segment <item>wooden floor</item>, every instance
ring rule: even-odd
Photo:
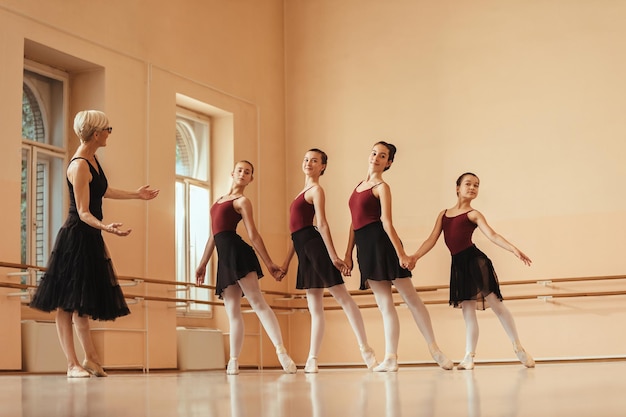
[[[526,369],[519,365],[477,365],[474,371],[444,371],[434,367],[402,367],[398,373],[379,374],[360,369],[321,369],[319,374],[304,374],[300,369],[296,375],[287,375],[278,370],[260,371],[244,370],[237,376],[228,376],[219,371],[191,372],[112,373],[108,378],[68,379],[63,375],[38,375],[0,374],[0,417],[40,416],[44,417],[157,416],[247,417],[334,416],[358,417],[467,416],[514,416],[597,417],[626,416],[626,361],[613,362],[539,363],[535,369]]]

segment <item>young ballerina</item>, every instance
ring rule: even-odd
[[[452,257],[450,284],[450,305],[462,308],[464,318],[466,325],[466,355],[456,368],[464,370],[474,369],[474,359],[479,333],[479,329],[476,314],[477,309],[484,310],[490,306],[500,321],[513,345],[516,354],[521,363],[530,368],[535,366],[534,359],[522,348],[512,315],[503,303],[496,274],[490,259],[472,243],[472,235],[476,227],[495,244],[511,252],[529,267],[531,263],[530,258],[492,229],[482,214],[471,207],[471,202],[478,196],[479,180],[475,174],[467,172],[461,175],[456,182],[457,204],[451,208],[443,211],[438,215],[433,231],[414,254],[410,256],[410,262],[404,265],[412,270],[417,261],[432,249],[443,231],[445,242],[451,253]]]
[[[263,275],[255,250],[259,255],[272,275],[278,280],[283,276],[283,272],[270,258],[263,241],[255,226],[252,205],[249,199],[243,195],[245,188],[253,179],[254,167],[249,161],[241,161],[236,163],[231,175],[233,183],[228,194],[219,198],[210,209],[211,219],[211,232],[201,260],[196,272],[197,285],[204,283],[207,263],[216,247],[218,254],[218,264],[216,290],[216,295],[223,299],[230,325],[230,359],[227,366],[227,374],[234,375],[239,373],[238,358],[242,348],[244,335],[244,323],[241,308],[241,296],[245,296],[255,312],[275,347],[278,358],[286,373],[296,373],[296,365],[286,351],[277,318],[263,297],[258,281]],[[237,225],[242,219],[254,249],[244,241],[236,232]]]
[[[319,182],[319,177],[324,174],[327,164],[327,155],[319,149],[311,149],[305,154],[302,166],[305,177],[304,188],[293,201],[290,207],[290,224],[291,238],[287,255],[281,269],[286,273],[293,255],[297,252],[298,264],[296,289],[306,289],[306,296],[311,319],[311,334],[309,355],[304,369],[305,373],[318,373],[317,359],[325,328],[323,301],[324,288],[328,288],[329,292],[343,309],[357,338],[363,359],[369,370],[377,365],[374,352],[368,344],[362,316],[359,309],[346,288],[341,273],[347,273],[346,263],[337,256],[332,240],[325,214],[325,193]],[[315,216],[316,226],[312,225]]]
[[[390,187],[383,179],[383,172],[389,169],[395,157],[396,149],[394,145],[381,141],[374,145],[369,158],[369,168],[366,178],[357,185],[349,200],[352,221],[345,260],[349,270],[353,267],[352,255],[355,244],[357,248],[357,259],[361,276],[361,289],[371,288],[382,316],[385,335],[386,353],[384,361],[373,369],[377,372],[394,372],[398,370],[397,354],[399,338],[399,317],[393,299],[391,286],[394,285],[408,307],[420,331],[427,342],[431,355],[440,367],[447,370],[453,369],[453,363],[441,351],[437,345],[429,314],[411,281],[411,272],[400,265],[408,264],[409,259],[392,223],[391,194]]]

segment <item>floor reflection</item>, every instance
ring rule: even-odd
[[[460,416],[481,417],[484,403],[489,411],[500,410],[494,415],[512,417],[518,415],[520,393],[529,371],[524,368],[506,372],[506,378],[487,367],[483,370],[446,372],[438,369],[418,369],[402,370],[397,373],[373,373],[365,371],[322,370],[319,374],[266,374],[262,377],[252,373],[226,377],[230,391],[229,396],[230,414],[220,414],[218,409],[204,411],[206,416],[227,416],[238,417],[279,416],[320,417],[340,415],[359,417],[409,417]],[[482,395],[479,387],[482,383],[490,388]]]
[[[467,394],[467,407],[468,411],[467,413],[468,417],[481,417],[480,406],[480,396],[479,391],[474,372],[472,371],[464,371],[464,375],[466,384]]]
[[[328,416],[373,417],[503,417],[550,416],[587,417],[591,415],[606,417],[623,417],[626,406],[626,380],[622,377],[626,371],[626,361],[597,363],[539,364],[534,370],[512,365],[478,366],[472,371],[444,371],[434,367],[404,367],[397,373],[373,373],[360,369],[321,369],[319,374],[286,375],[277,370],[260,372],[243,370],[238,376],[228,376],[219,371],[197,372],[111,373],[110,377],[68,380],[64,375],[0,375],[0,417],[77,417],[124,416],[175,417],[324,417]]]
[[[398,373],[368,373],[361,378],[361,387],[360,398],[357,415],[361,416],[376,415],[387,417],[401,417],[401,411],[400,392],[398,388]]]

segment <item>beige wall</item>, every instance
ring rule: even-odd
[[[73,69],[72,111],[88,106],[99,106],[109,114],[115,133],[100,155],[112,185],[131,189],[145,182],[162,189],[160,197],[151,203],[106,201],[105,215],[135,229],[127,239],[107,239],[119,274],[169,279],[174,275],[173,119],[177,93],[220,108],[234,123],[233,142],[216,144],[213,175],[217,194],[226,190],[231,162],[244,158],[254,161],[258,174],[248,193],[255,203],[256,222],[276,262],[281,261],[287,235],[287,204],[303,185],[300,164],[304,150],[314,146],[326,150],[331,158],[326,175],[327,211],[338,253],[344,252],[349,222],[347,199],[353,187],[365,176],[370,146],[379,139],[388,139],[400,148],[394,166],[386,175],[394,194],[394,222],[407,249],[414,250],[430,231],[438,211],[455,203],[454,180],[462,171],[472,170],[482,178],[482,192],[475,205],[497,230],[534,258],[533,267],[526,268],[510,254],[476,236],[476,242],[493,259],[501,280],[623,274],[622,241],[626,198],[620,191],[626,169],[620,159],[626,149],[621,111],[626,103],[623,48],[625,8],[618,2],[549,0],[540,2],[486,0],[477,2],[395,0],[391,2],[332,0],[162,2],[136,1],[118,7],[74,0],[54,2],[0,0],[0,93],[0,124],[3,128],[0,177],[2,192],[0,260],[19,262],[19,127],[24,38],[88,62],[95,70]],[[508,302],[528,349],[538,357],[623,356],[623,339],[610,325],[623,319],[622,296],[545,303],[537,300]],[[149,313],[153,366],[172,367],[175,359],[174,314],[165,304],[151,303]],[[320,363],[360,362],[358,349],[342,312],[328,312],[327,332]],[[440,345],[457,360],[463,355],[464,341],[461,313],[443,305],[430,305],[430,310]],[[488,311],[479,315],[482,326],[479,359],[513,357],[496,318]],[[415,285],[446,284],[449,256],[442,242],[414,270]],[[308,348],[308,313],[278,316],[297,362],[305,361]],[[424,342],[403,308],[400,360],[429,361]],[[384,349],[380,316],[375,308],[362,310],[372,344],[381,357]],[[186,322],[228,330],[227,320],[219,307],[213,319]],[[294,265],[288,281],[279,284],[264,278],[265,289],[294,290]],[[246,339],[246,363],[257,362],[256,335]],[[277,363],[264,337],[263,364]],[[252,315],[246,315],[249,333],[258,333],[258,323]],[[358,288],[358,273],[346,280],[350,290]],[[524,291],[506,285],[504,295]],[[446,299],[445,291],[424,298]],[[582,283],[574,291],[598,288]],[[163,288],[150,290],[155,295],[167,294]]]

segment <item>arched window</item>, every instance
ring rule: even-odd
[[[24,81],[23,86],[22,115],[22,135],[23,139],[44,143],[45,141],[45,129],[43,116],[38,101],[32,88],[28,85],[28,81]]]
[[[179,175],[189,177],[193,177],[197,170],[197,138],[192,127],[187,119],[179,118],[176,123],[176,174]]]

